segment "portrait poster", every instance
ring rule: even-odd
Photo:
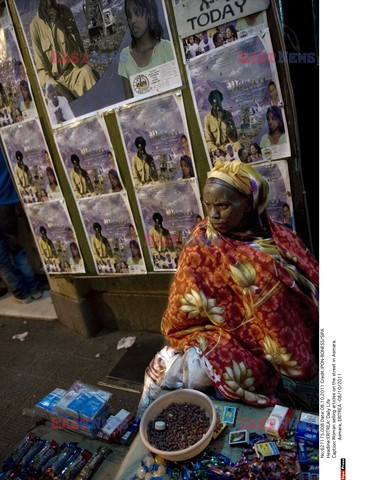
[[[57,175],[54,168],[39,120],[37,119],[32,119],[19,124],[8,127],[1,130],[1,134],[11,169],[19,195],[24,204],[43,203],[63,198]]]
[[[174,94],[143,101],[133,105],[121,108],[117,115],[118,122],[134,186],[139,187],[156,182],[164,182],[175,181],[183,178],[188,179],[196,176],[195,168],[185,114],[182,97]]]
[[[56,142],[73,192],[76,199],[104,194],[121,192],[123,187],[107,129],[104,119],[99,116],[94,116],[85,120],[57,129],[54,133]]]
[[[54,201],[44,204],[28,205],[26,208],[26,213],[33,231],[39,251],[42,260],[47,273],[52,274],[66,274],[85,273],[85,269],[84,264],[74,229],[63,201]]]
[[[137,197],[144,226],[145,239],[155,271],[176,270],[178,265],[179,256],[188,237],[195,224],[203,218],[203,214],[200,199],[199,189],[195,180],[186,180],[159,185],[152,185],[148,188],[140,188],[137,192]]]
[[[186,38],[199,32],[217,27],[230,22],[233,22],[244,17],[252,15],[267,9],[269,5],[269,0],[172,0],[178,33],[181,38]]]
[[[95,263],[99,274],[142,274],[146,273],[146,268],[139,239],[137,235],[137,231],[127,199],[126,194],[111,194],[105,196],[81,199],[78,203]]]
[[[287,125],[277,71],[268,28],[261,36],[257,35],[240,39],[194,58],[189,61],[189,71],[197,109],[196,109],[204,141],[212,164],[219,160],[231,161],[238,158],[246,163],[251,153],[251,146],[254,146],[260,160],[273,160],[291,156]]]
[[[50,119],[53,127],[99,110],[107,110],[119,104],[131,102],[138,97],[143,98],[177,88],[182,84],[165,7],[164,0],[151,0],[145,2],[145,10],[142,15],[135,16],[134,4],[125,0],[53,0],[49,9],[47,0],[15,0],[18,13],[31,53]],[[149,53],[142,54],[142,42],[148,39]]]
[[[295,231],[295,225],[292,198],[289,174],[288,164],[286,160],[278,160],[276,161],[257,164],[252,166],[269,182],[269,193],[267,209],[267,213],[272,220],[284,224],[291,229]]]
[[[231,43],[239,38],[259,34],[268,27],[266,11],[261,11],[242,18],[237,19],[212,28],[207,28],[180,40],[184,60],[190,60],[198,56],[227,44]]]
[[[0,128],[8,126],[37,116],[37,112],[23,59],[21,55],[13,27],[10,22],[5,28],[0,23]]]

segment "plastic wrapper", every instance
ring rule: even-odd
[[[79,381],[76,381],[61,400],[55,405],[54,409],[57,414],[78,420],[84,420],[91,422],[97,417],[106,417],[108,414],[108,403],[112,395],[112,394],[103,390],[86,385]]]
[[[68,442],[70,443],[65,443],[60,446],[60,450],[58,454],[55,458],[51,459],[51,461],[47,464],[45,466],[42,472],[45,472],[47,476],[51,478],[55,478],[59,474],[60,474],[63,469],[77,451],[77,442]],[[79,448],[78,451],[82,451]],[[51,463],[51,465],[48,464]]]
[[[46,444],[46,440],[45,440],[38,438],[33,444],[32,446],[27,453],[23,458],[21,462],[22,470],[30,464],[30,463],[43,448]]]
[[[76,480],[90,480],[103,462],[112,451],[112,450],[106,447],[99,447],[97,451],[89,460],[86,465],[82,468],[81,472],[77,475]]]
[[[54,457],[58,450],[58,443],[53,440],[52,441],[46,442],[44,446],[30,462],[26,469],[26,473],[27,473],[31,476],[37,476],[39,475],[43,466],[53,457]]]
[[[61,389],[57,388],[51,392],[38,402],[35,406],[36,412],[48,418],[55,414],[55,407],[61,400],[65,395],[67,393],[66,390]]]
[[[204,390],[211,385],[209,378],[206,373],[204,365],[204,359],[199,349],[195,347],[188,348],[185,353],[167,346],[165,346],[162,350],[158,352],[151,362],[145,373],[144,386],[142,396],[138,407],[137,416],[141,417],[146,409],[159,395],[162,389],[171,389],[190,388],[198,390]]]
[[[18,446],[14,452],[5,460],[3,470],[5,472],[12,469],[18,465],[32,447],[38,438],[34,433],[30,432],[27,435]]]
[[[74,455],[63,469],[60,475],[61,478],[67,480],[74,480],[83,467],[88,462],[92,455],[90,451],[84,449]]]

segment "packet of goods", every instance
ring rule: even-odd
[[[98,416],[103,418],[107,416],[108,412],[108,402],[112,395],[111,393],[86,385],[79,381],[76,381],[66,393],[62,399],[55,405],[55,411],[62,416],[88,421],[91,421]]]
[[[309,413],[302,412],[296,428],[295,437],[297,442],[302,441],[306,442],[310,446],[318,447],[319,441],[319,416]]]
[[[67,392],[65,390],[57,388],[48,394],[43,398],[35,405],[35,409],[43,416],[49,417],[56,412],[54,410],[56,405],[60,402]]]
[[[289,426],[295,410],[279,405],[275,405],[271,414],[267,420],[265,424],[265,432],[269,435],[277,437],[285,438],[287,430]]]

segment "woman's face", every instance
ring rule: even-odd
[[[267,116],[267,120],[268,124],[269,132],[276,132],[279,128],[279,121],[274,117],[272,113],[269,113]]]
[[[127,0],[126,7],[126,14],[128,23],[131,33],[137,40],[141,38],[145,33],[148,27],[148,19],[146,14],[143,9],[138,6],[134,0]]]
[[[203,197],[203,202],[206,213],[215,229],[219,232],[225,234],[245,227],[245,214],[250,211],[249,204],[249,196],[247,197],[221,183],[207,183],[204,188]]]
[[[186,150],[188,146],[188,142],[186,138],[184,137],[182,138],[181,139],[181,145],[184,150]]]
[[[55,181],[55,176],[51,173],[47,171],[46,174],[48,178],[49,182],[50,183],[54,183]]]
[[[135,247],[137,246],[131,245],[131,251],[133,256],[136,256],[140,254],[139,248]]]
[[[253,145],[250,146],[250,151],[252,155],[255,155],[257,152],[257,150],[255,146]]]
[[[233,35],[233,33],[231,29],[230,28],[226,28],[226,36],[227,40],[230,39],[232,39]]]
[[[277,90],[275,85],[273,84],[271,84],[268,88],[270,96],[273,99],[271,100],[275,100],[278,96]]]
[[[109,177],[112,188],[117,188],[119,187],[118,183],[119,184],[118,178],[114,177],[116,176],[110,175],[109,176]]]
[[[183,176],[183,178],[190,178],[190,168],[186,162],[185,161],[181,161],[180,164],[181,164],[181,168]]]
[[[289,207],[285,205],[283,208],[283,214],[285,219],[289,219],[290,217],[290,211]]]

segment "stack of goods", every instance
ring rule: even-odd
[[[123,409],[115,415],[109,415],[110,411],[110,407],[109,402],[112,394],[103,390],[84,384],[77,380],[67,391],[60,389],[55,389],[35,405],[35,413],[51,421],[53,429],[68,429],[89,437],[96,438],[108,443],[113,443],[122,444],[127,446],[131,443],[137,432],[139,427],[140,419],[135,418],[132,414]]]
[[[302,413],[296,429],[295,437],[298,447],[298,458],[302,471],[302,480],[318,480],[319,476],[319,453],[318,449],[319,443],[319,416],[308,413]]]
[[[81,430],[85,434],[91,436],[95,436],[100,428],[102,420],[107,418],[109,411],[109,400],[113,394],[85,384],[77,380],[67,391],[60,389],[56,389],[36,404],[36,410],[43,416],[50,419],[56,428],[70,428],[74,430]],[[65,421],[65,419],[70,420],[70,422]]]
[[[222,455],[214,453],[209,450],[205,450],[204,452],[194,459],[179,463],[173,462],[169,462],[158,456],[151,454],[146,455],[136,473],[132,476],[130,480],[148,480],[152,479],[157,480],[188,480],[201,479],[220,480],[224,478],[230,478],[232,464],[228,458]]]
[[[19,445],[15,451],[5,460],[2,473],[0,475],[1,480],[9,479],[20,480],[46,480],[57,479],[62,480],[88,480],[92,478],[94,474],[112,450],[105,447],[98,448],[97,452],[93,454],[89,451],[78,446],[78,442],[72,442],[59,444],[53,440],[49,441],[45,439],[40,438],[31,432],[26,437]]]

